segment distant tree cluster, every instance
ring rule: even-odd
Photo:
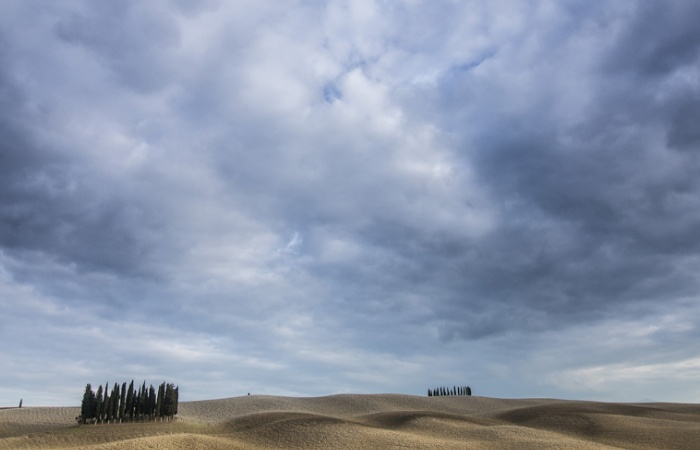
[[[145,381],[137,391],[134,387],[133,379],[128,387],[125,381],[121,386],[115,383],[110,393],[109,383],[99,386],[96,393],[89,382],[86,386],[81,405],[81,415],[76,419],[80,423],[120,423],[124,422],[166,420],[172,419],[178,412],[178,405],[179,387],[175,387],[172,383],[167,384],[163,382],[158,388],[157,393],[152,384],[147,389]]]
[[[428,396],[471,396],[471,388],[468,386],[453,386],[451,390],[449,387],[440,387],[433,389],[428,389]]]

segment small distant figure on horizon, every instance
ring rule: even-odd
[[[20,409],[22,407],[23,399],[20,399],[19,406]]]
[[[250,393],[246,394],[249,396],[250,396]]]

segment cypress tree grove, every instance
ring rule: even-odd
[[[163,382],[158,388],[157,392],[152,384],[147,390],[145,381],[139,388],[138,392],[134,390],[133,379],[127,388],[126,382],[120,385],[115,382],[110,393],[109,383],[105,383],[105,388],[100,384],[96,394],[89,382],[86,386],[81,403],[80,414],[76,419],[79,424],[90,423],[120,423],[127,419],[131,419],[155,421],[157,417],[171,419],[178,413],[179,388],[172,384]]]
[[[443,386],[432,389],[428,389],[428,397],[443,396],[471,396],[471,388],[468,386],[453,386],[452,388]]]

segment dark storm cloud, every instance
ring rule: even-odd
[[[667,139],[669,147],[681,151],[697,152],[700,151],[700,132],[697,126],[696,118],[700,116],[700,93],[698,88],[685,92],[683,98],[679,99],[672,103],[667,125]]]
[[[675,1],[654,1],[634,6],[629,23],[621,32],[621,36],[610,55],[608,64],[614,69],[620,69],[644,76],[663,76],[688,65],[695,65],[700,57],[700,33],[696,25],[696,19],[700,13],[700,6],[692,2]]]
[[[697,69],[697,30],[689,18],[697,16],[696,6],[675,2],[666,10],[666,4],[639,5],[633,19],[621,30],[621,41],[613,44],[609,58],[631,73],[621,73],[593,64],[590,68],[595,84],[593,105],[572,124],[555,115],[552,103],[566,103],[567,97],[557,98],[548,83],[562,75],[535,67],[541,79],[528,85],[529,92],[515,91],[509,97],[472,72],[447,74],[442,92],[448,113],[441,120],[461,140],[463,157],[472,163],[480,184],[490,193],[500,214],[500,223],[483,239],[451,242],[445,235],[443,248],[460,249],[461,254],[423,252],[423,261],[430,253],[441,272],[452,274],[445,282],[444,305],[435,307],[448,321],[446,336],[454,328],[461,337],[472,338],[521,329],[528,330],[566,326],[570,322],[585,322],[607,315],[630,303],[639,305],[638,315],[649,313],[649,305],[693,294],[699,286],[691,268],[700,246],[694,236],[700,227],[698,161],[692,119],[698,86],[691,81],[675,81],[674,75],[690,66]],[[504,112],[504,104],[519,102],[524,94],[537,100],[518,113]],[[576,36],[559,35],[557,44],[565,53]],[[511,62],[503,66],[514,73],[534,69]],[[544,30],[537,38],[546,41],[554,37]],[[656,77],[639,81],[637,73]],[[567,57],[557,62],[563,69]],[[581,34],[581,28],[566,30]],[[681,147],[684,154],[674,154]]]
[[[112,70],[120,82],[140,92],[149,92],[160,89],[170,76],[173,67],[168,67],[167,61],[170,50],[178,45],[179,41],[178,29],[174,22],[174,14],[139,2],[123,2],[85,3],[82,10],[68,14],[58,20],[55,27],[56,34],[63,40],[71,44],[84,47]]]
[[[36,252],[61,261],[66,264],[76,264],[81,271],[103,270],[134,274],[143,272],[145,267],[139,263],[147,251],[147,246],[136,234],[142,220],[138,205],[128,203],[108,180],[102,179],[84,158],[57,142],[50,142],[38,137],[46,131],[51,121],[50,107],[37,106],[38,99],[27,92],[16,74],[4,69],[0,75],[3,110],[0,116],[0,245],[10,253]],[[3,54],[3,67],[10,68],[14,65],[10,55]]]

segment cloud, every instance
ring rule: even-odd
[[[0,392],[0,401],[10,403],[49,367],[63,378],[60,397],[45,394],[43,402],[55,404],[80,395],[83,382],[136,377],[179,378],[187,399],[255,392],[312,396],[345,390],[423,393],[428,386],[467,381],[478,393],[505,396],[567,396],[637,400],[654,385],[663,399],[679,399],[679,391],[661,388],[657,371],[665,364],[692,376],[694,356],[680,350],[696,333],[676,317],[698,315],[693,300],[698,287],[698,138],[693,121],[698,93],[695,6],[689,2],[594,5],[580,2],[498,3],[296,2],[283,8],[270,2],[161,2],[112,4],[7,2],[0,7],[0,135],[0,290],[8,314],[0,322],[4,339],[13,344],[2,353],[15,374],[0,383],[22,387]],[[600,382],[583,390],[564,380],[593,373]],[[125,370],[116,375],[101,353],[107,347]],[[20,342],[18,331],[29,327],[36,332]],[[621,343],[618,350],[602,351],[611,340]],[[609,335],[622,324],[629,334]]]

